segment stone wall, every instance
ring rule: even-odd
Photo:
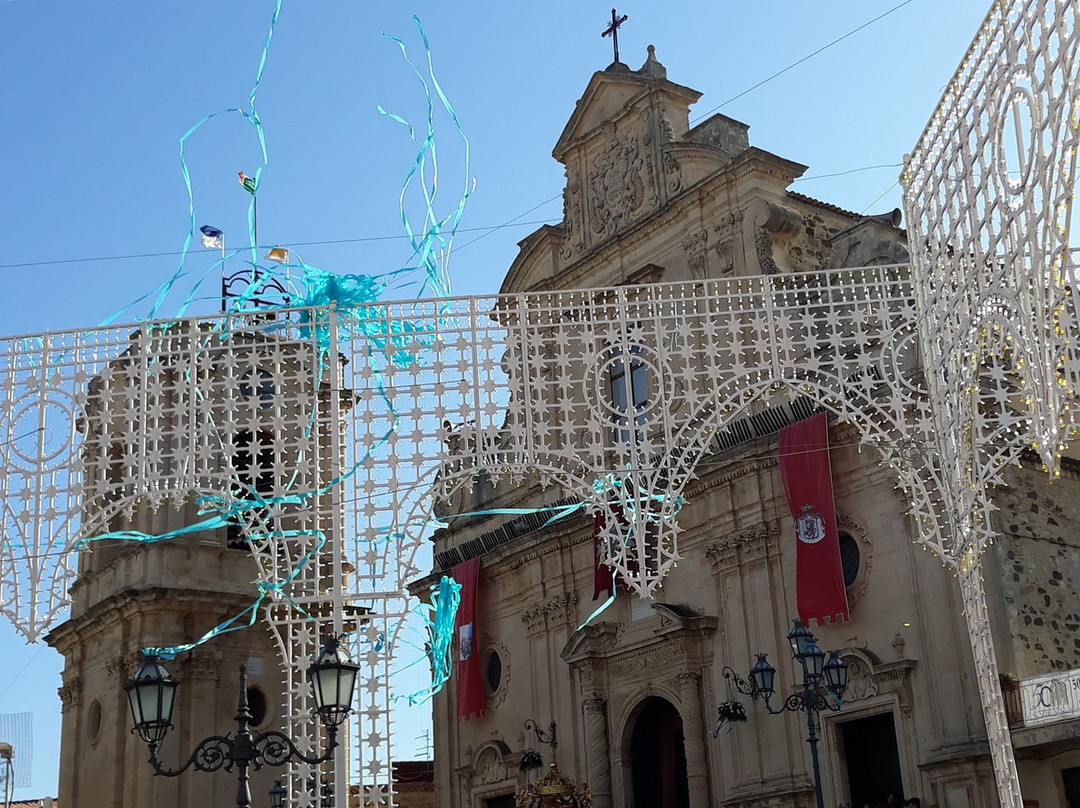
[[[1076,597],[1080,582],[1080,537],[1072,530],[1080,516],[1080,480],[1077,475],[1077,463],[1065,466],[1061,478],[1052,483],[1046,474],[1031,466],[1008,470],[1009,486],[996,492],[995,502],[1000,509],[996,516],[996,526],[1001,538],[988,550],[988,574],[992,568],[997,575],[987,574],[988,590],[998,598],[997,609],[1002,612],[1009,630],[998,634],[1000,668],[1023,678],[1051,671],[1080,668],[1080,600]]]

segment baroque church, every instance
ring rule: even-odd
[[[681,559],[652,600],[617,589],[610,604],[597,567],[597,522],[583,511],[549,523],[540,509],[565,506],[568,493],[541,480],[519,486],[483,476],[439,505],[441,515],[459,514],[434,536],[433,572],[412,587],[418,594],[465,562],[479,563],[471,652],[479,661],[483,703],[461,704],[461,667],[433,701],[436,802],[447,808],[509,808],[528,777],[531,750],[592,791],[594,808],[813,807],[814,773],[804,712],[773,715],[737,689],[732,673],[746,680],[757,653],[766,653],[777,671],[774,707],[801,683],[786,640],[796,608],[796,537],[779,470],[777,433],[820,409],[807,397],[760,406],[715,439],[687,491],[679,518]],[[719,114],[691,127],[688,113],[701,94],[671,81],[651,46],[640,70],[617,61],[592,76],[552,152],[565,169],[564,219],[527,236],[501,287],[507,293],[614,287],[669,281],[688,282],[853,267],[908,264],[908,249],[898,213],[868,218],[789,190],[807,167],[749,145],[748,125]],[[941,808],[988,808],[998,801],[959,591],[949,569],[918,545],[903,491],[852,427],[829,417],[828,430],[839,561],[850,619],[810,626],[823,649],[837,651],[850,679],[839,710],[816,714],[824,804],[885,805],[911,797]],[[1032,458],[996,494],[998,539],[984,557],[988,602],[1025,804],[1044,808],[1080,805],[1080,718],[1032,722],[1013,682],[1080,668],[1080,563],[1076,527],[1080,522],[1080,464],[1066,459],[1054,485]],[[648,399],[653,382],[629,361],[620,380],[624,412]],[[718,706],[740,701],[748,720],[718,725]]]

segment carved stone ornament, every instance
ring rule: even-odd
[[[725,240],[716,245],[714,251],[717,263],[716,268],[717,274],[721,277],[728,277],[732,275],[734,268],[734,254],[731,240]]]
[[[66,680],[58,690],[58,694],[61,700],[62,706],[62,711],[65,712],[81,704],[82,694],[82,676],[76,675]]]
[[[879,688],[867,663],[859,657],[852,655],[845,658],[848,668],[848,682],[847,689],[844,695],[844,701],[848,703],[865,700],[879,695]]]
[[[487,652],[494,651],[499,655],[501,666],[500,680],[498,688],[492,692],[489,688],[485,674],[485,707],[487,712],[491,712],[498,708],[505,700],[509,687],[512,669],[509,651],[503,643],[485,636],[484,647],[486,651],[482,659],[487,660]]]
[[[849,607],[852,607],[864,598],[868,590],[873,563],[873,546],[868,537],[866,529],[849,514],[837,511],[836,516],[838,530],[852,537],[857,544],[859,552],[859,569],[854,581],[846,590]]]
[[[140,661],[140,656],[138,652],[129,652],[106,662],[106,670],[109,675],[122,685],[128,681],[138,668]]]
[[[705,229],[685,239],[681,245],[688,258],[691,275],[694,279],[703,280],[707,275],[707,251],[708,233]]]
[[[645,187],[643,179],[644,159],[639,138],[632,134],[619,138],[612,133],[607,148],[600,152],[588,176],[589,196],[589,210],[592,230],[603,238],[613,235],[629,223],[644,201]]]
[[[580,172],[572,165],[566,165],[566,184],[563,191],[563,220],[564,234],[560,254],[562,259],[569,262],[577,258],[583,251],[584,247],[581,227],[582,215],[581,183]]]
[[[712,560],[714,573],[718,573],[725,569],[735,566],[743,562],[764,558],[767,554],[770,537],[779,535],[781,531],[779,520],[761,522],[756,525],[729,533],[714,542],[708,544],[705,549],[706,555]]]
[[[485,785],[499,783],[508,778],[507,768],[498,752],[493,748],[489,747],[480,754],[474,770],[473,782]]]
[[[772,236],[768,229],[764,227],[760,227],[756,229],[755,238],[755,249],[762,275],[770,275],[779,273],[780,271],[773,256]]]
[[[543,631],[549,628],[573,623],[575,619],[575,606],[577,602],[577,592],[564,592],[528,608],[521,615],[521,620],[526,626],[530,633]]]

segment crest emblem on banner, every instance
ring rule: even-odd
[[[459,627],[459,660],[462,661],[468,660],[472,655],[473,624],[469,623]]]
[[[802,514],[796,521],[797,534],[799,541],[808,544],[816,544],[824,538],[825,532],[825,524],[824,519],[820,513],[816,511],[813,505],[802,505]]]

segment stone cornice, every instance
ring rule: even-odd
[[[192,613],[192,604],[204,605],[209,613],[219,614],[223,608],[234,607],[238,611],[250,604],[250,596],[200,590],[151,587],[143,590],[130,589],[114,594],[95,604],[80,615],[74,616],[52,630],[45,638],[46,643],[63,653],[74,642],[84,642],[90,637],[108,630],[109,626],[117,620],[125,620],[146,613],[148,603],[153,603],[158,610],[183,614]]]
[[[781,535],[781,528],[779,520],[769,520],[733,531],[708,544],[705,549],[705,554],[712,560],[714,573],[743,563],[766,557],[772,551],[776,549],[774,537]]]
[[[574,623],[576,618],[575,608],[577,601],[577,595],[575,591],[560,593],[528,608],[521,613],[520,618],[530,634],[541,633],[550,628]]]
[[[763,472],[769,472],[773,469],[778,467],[778,457],[774,456],[727,460],[724,468],[711,472],[707,470],[699,472],[701,476],[685,489],[686,498],[691,498],[740,479]]]

